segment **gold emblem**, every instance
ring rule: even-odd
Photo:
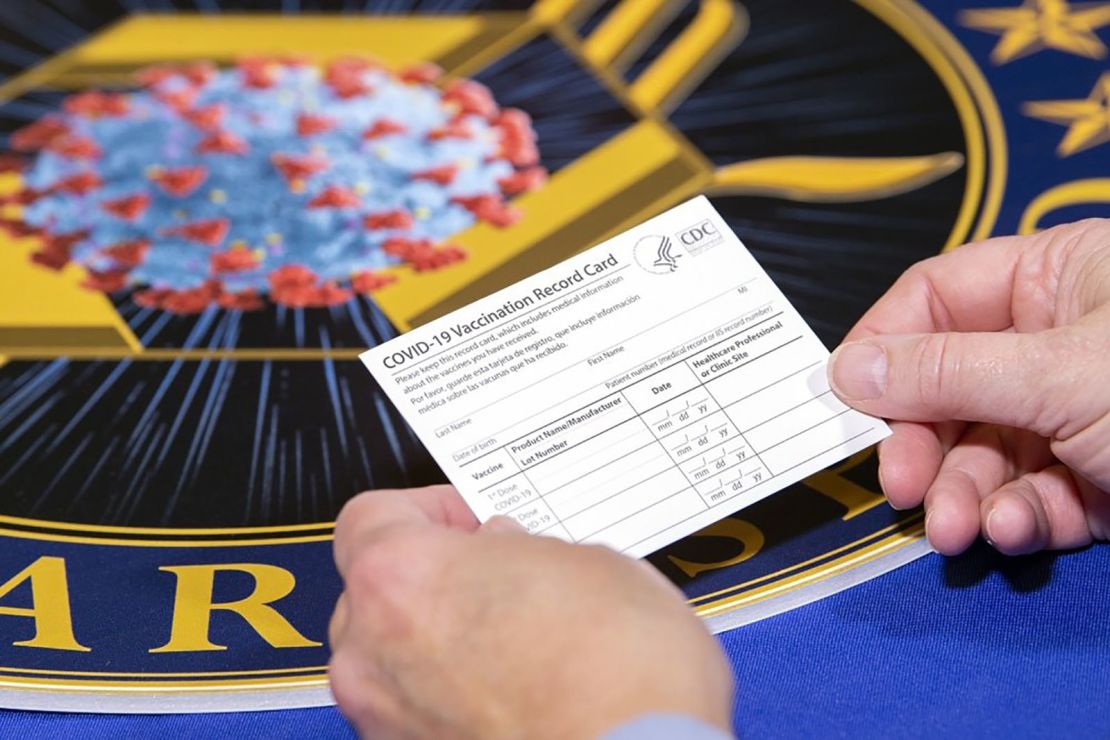
[[[1065,157],[1096,146],[1110,140],[1110,72],[1104,72],[1086,99],[1072,100],[1036,101],[1026,103],[1022,111],[1029,116],[1069,127],[1057,148],[1059,157]]]
[[[717,196],[758,195],[805,203],[867,202],[912,191],[959,171],[965,192],[949,234],[936,248],[949,248],[990,233],[1001,202],[1007,158],[1001,117],[983,75],[951,34],[912,0],[857,0],[857,4],[883,22],[925,61],[950,97],[966,140],[966,152],[908,149],[883,158],[797,154],[712,163],[667,117],[744,40],[749,21],[739,2],[700,0],[695,18],[631,81],[622,75],[664,28],[682,4],[659,0],[623,0],[588,34],[579,34],[579,21],[597,6],[592,0],[538,0],[528,12],[434,17],[136,15],[26,73],[0,85],[0,102],[44,86],[63,89],[126,83],[133,69],[151,62],[209,59],[228,64],[239,54],[267,54],[296,49],[320,63],[354,48],[370,50],[392,66],[433,60],[454,75],[470,75],[543,33],[555,41],[633,115],[631,125],[556,172],[543,189],[524,195],[521,205],[529,217],[504,232],[478,224],[457,237],[473,257],[450,270],[409,276],[380,292],[379,304],[400,328],[412,327],[561,259],[699,192]],[[259,360],[354,361],[357,348],[238,347],[225,349],[144,347],[104,294],[80,290],[81,268],[70,264],[60,274],[37,269],[26,260],[33,240],[0,240],[0,362],[42,359],[113,359],[152,363]],[[210,690],[322,690],[325,669],[296,657],[311,641],[265,610],[294,587],[285,573],[237,560],[230,564],[158,566],[177,579],[173,636],[155,651],[203,653],[222,647],[205,630],[211,611],[255,614],[248,626],[283,653],[287,666],[265,671],[240,670],[208,674]],[[909,512],[892,524],[840,539],[813,557],[754,579],[735,579],[690,601],[709,620],[830,580],[884,557],[920,553],[921,514]],[[273,545],[276,551],[295,543],[327,543],[330,523],[206,530],[92,526],[0,517],[1,535],[83,545],[147,548]],[[773,549],[778,534],[733,516],[694,536],[715,542],[714,548],[660,554],[688,578],[741,564]],[[846,523],[884,504],[862,467],[874,456],[870,449],[806,480],[804,486]],[[108,686],[158,674],[65,674],[35,667],[33,677],[8,679],[9,685],[28,691],[71,684]],[[66,586],[63,569],[45,559],[14,576],[0,592],[36,580],[55,605]],[[217,601],[210,589],[214,568],[237,569],[255,578],[253,595],[235,602]],[[156,689],[166,695],[198,691],[189,674],[161,674]],[[42,636],[76,651],[63,621]],[[19,187],[15,174],[0,178],[0,194]],[[65,532],[35,533],[48,524]]]
[[[1104,59],[1107,55],[1107,48],[1094,32],[1110,23],[1110,3],[1101,3],[1094,5],[1072,6],[1065,0],[1026,0],[1020,7],[966,10],[960,14],[959,21],[966,27],[1000,35],[1001,39],[992,51],[991,60],[995,65],[1001,65],[1044,49],[1053,49],[1093,59]]]

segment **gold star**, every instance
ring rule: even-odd
[[[967,27],[1000,35],[1001,39],[992,51],[991,59],[994,64],[999,65],[1046,48],[1050,48],[1094,59],[1101,59],[1107,57],[1107,48],[1094,31],[1110,23],[1110,3],[1097,3],[1069,6],[1068,0],[1025,0],[1020,7],[967,10],[960,13],[960,22]]]
[[[1057,149],[1058,154],[1062,157],[1093,147],[1110,140],[1110,72],[1104,72],[1086,100],[1035,101],[1024,104],[1023,111],[1026,115],[1055,123],[1070,126]]]

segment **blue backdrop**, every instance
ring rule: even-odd
[[[739,689],[734,725],[741,736],[808,737],[1110,737],[1110,582],[1110,546],[1102,545],[1073,553],[1004,559],[981,547],[955,560],[931,556],[878,579],[812,605],[725,634],[720,638],[732,661]],[[1048,48],[1002,64],[989,60],[1000,35],[969,28],[959,20],[962,7],[1017,8],[1020,0],[928,0],[922,4],[957,36],[987,77],[1001,109],[1010,146],[1006,195],[995,232],[1012,234],[1031,201],[1051,187],[1083,179],[1110,176],[1110,142],[1065,157],[1053,153],[1068,128],[1026,114],[1024,105],[1031,101],[1086,98],[1108,66],[1106,60]],[[258,713],[140,717],[0,712],[0,737],[86,738],[143,736],[268,738],[351,737],[350,728],[334,709]],[[848,302],[856,292],[838,284],[843,299],[809,306],[820,330],[823,314],[861,310]],[[1041,225],[1107,212],[1087,206],[1062,208],[1046,216]],[[4,41],[5,23],[0,25],[0,71],[24,63]],[[1110,40],[1110,25],[1097,31],[1104,41]],[[26,15],[37,34],[44,25]],[[49,7],[82,5],[57,0]],[[830,9],[845,0],[828,0]],[[69,27],[55,22],[58,33]]]
[[[733,718],[741,737],[974,737],[985,738],[1110,737],[1110,578],[1110,545],[1099,545],[1077,552],[1006,559],[981,546],[959,558],[947,559],[934,555],[826,600],[723,634],[720,639],[733,664],[739,691]],[[133,736],[259,738],[346,738],[354,735],[334,708],[240,714],[137,717],[101,715],[65,715],[12,712],[0,713],[0,737],[83,738],[87,740]]]

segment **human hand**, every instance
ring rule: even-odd
[[[332,689],[339,707],[363,735],[375,737],[479,737],[592,737],[647,712],[680,713],[729,729],[732,685],[731,672],[718,646],[675,587],[650,566],[599,546],[573,545],[547,537],[529,535],[512,520],[497,517],[480,527],[452,486],[435,486],[407,491],[376,491],[358,496],[347,504],[336,523],[335,558],[346,586],[330,625]]]
[[[859,321],[830,359],[829,376],[834,393],[856,409],[892,420],[893,434],[879,446],[879,479],[889,502],[898,509],[925,504],[927,536],[935,549],[947,555],[965,550],[980,532],[997,550],[1009,554],[1082,546],[1110,535],[1110,404],[1110,220],[1086,220],[1026,237],[1005,237],[965,246],[912,266]]]

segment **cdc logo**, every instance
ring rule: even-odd
[[[711,220],[707,219],[678,233],[678,240],[692,256],[696,255],[720,243],[723,239],[716,226]]]

